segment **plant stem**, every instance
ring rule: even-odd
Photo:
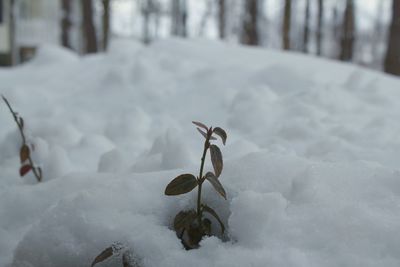
[[[18,127],[22,140],[23,145],[27,145],[26,143],[26,139],[25,135],[23,131],[23,126],[18,119],[18,117],[16,113],[15,113],[7,99],[2,95],[2,97],[4,101],[8,107]],[[29,152],[28,160],[33,172],[35,177],[38,181],[39,182],[41,182],[42,177],[38,170],[34,166],[34,164]]]
[[[212,132],[210,128],[207,133],[207,137],[205,141],[204,146],[203,154],[201,159],[201,163],[199,175],[198,180],[198,189],[197,208],[197,218],[198,220],[199,226],[200,228],[202,224],[201,217],[202,219],[201,202],[201,198],[202,184],[204,181],[203,176],[203,172],[206,155],[208,149],[210,145],[209,141],[211,137]]]

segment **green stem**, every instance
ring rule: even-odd
[[[210,128],[207,133],[207,137],[205,141],[204,146],[203,154],[201,159],[201,163],[199,175],[198,180],[198,188],[197,207],[197,217],[199,225],[200,228],[202,224],[202,218],[201,201],[201,197],[202,185],[204,181],[203,176],[203,172],[206,155],[208,149],[210,145],[209,141],[211,137],[212,131]]]

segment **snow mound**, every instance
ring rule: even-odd
[[[128,40],[115,41],[108,52],[80,58],[60,48],[44,46],[32,62],[10,70],[0,69],[0,93],[5,95],[25,120],[28,141],[35,144],[34,161],[43,168],[44,182],[37,184],[32,176],[18,178],[20,137],[12,118],[5,106],[0,104],[0,235],[0,267],[88,266],[99,252],[117,241],[131,248],[145,267],[174,266],[271,266],[276,267],[341,266],[400,267],[400,169],[400,136],[399,79],[356,67],[293,53],[286,53],[241,47],[214,42],[171,40],[157,42],[147,47]],[[227,228],[227,233],[221,237],[217,222],[211,218],[215,236],[205,238],[197,250],[185,251],[170,225],[178,211],[194,208],[196,204],[196,191],[177,197],[164,197],[164,190],[169,181],[181,173],[197,174],[204,139],[191,124],[193,120],[224,128],[228,133],[228,145],[221,147],[224,158],[224,170],[220,179],[227,192],[228,200],[222,199],[209,184],[205,184],[203,200],[217,211]],[[120,258],[116,257],[100,266],[121,266]],[[207,171],[212,168],[207,157]]]

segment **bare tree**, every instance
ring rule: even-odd
[[[172,1],[171,8],[171,33],[172,35],[186,37],[187,35],[187,5],[186,0],[170,0]]]
[[[285,50],[289,50],[291,46],[290,41],[291,21],[291,17],[292,1],[290,0],[285,0],[284,12],[283,16],[282,33],[282,48]]]
[[[102,0],[103,12],[102,20],[103,32],[103,40],[102,44],[103,50],[107,50],[109,41],[110,27],[110,4],[111,0]]]
[[[242,32],[241,37],[241,41],[243,44],[252,45],[257,45],[259,44],[258,21],[258,1],[256,0],[246,0],[245,3],[245,7],[243,19]]]
[[[72,48],[70,41],[70,30],[72,25],[71,20],[71,0],[61,0],[62,15],[61,24],[61,42],[62,46],[63,46],[70,49]]]
[[[306,0],[305,15],[304,23],[303,38],[303,47],[302,51],[305,53],[308,53],[309,38],[310,28],[310,0]]]
[[[85,53],[94,53],[98,52],[98,48],[96,32],[94,25],[93,16],[93,4],[92,0],[81,0],[82,13],[83,17],[82,24],[83,32],[85,43]]]
[[[340,39],[341,47],[340,52],[339,59],[343,61],[351,61],[353,58],[353,54],[355,39],[355,13],[354,0],[347,0],[344,14],[341,32],[341,41]]]
[[[218,0],[218,20],[219,38],[221,39],[225,39],[226,35],[226,1],[224,0]]]
[[[324,4],[323,0],[318,0],[318,7],[317,32],[316,36],[317,50],[317,55],[321,55],[322,53],[323,34],[323,30],[324,12]]]
[[[389,37],[388,44],[384,66],[385,72],[396,75],[400,75],[400,17],[400,0],[393,0],[392,5],[392,19],[390,27]]]

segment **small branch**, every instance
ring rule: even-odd
[[[12,108],[8,100],[2,95],[2,98],[8,107],[10,112],[12,115],[18,127],[22,140],[23,145],[25,145],[27,146],[26,138],[23,130],[24,124],[23,126],[23,121]],[[30,154],[29,152],[28,158],[29,166],[30,164],[33,173],[38,182],[41,182],[42,178],[42,174],[40,168],[37,168],[35,167],[32,159]]]

